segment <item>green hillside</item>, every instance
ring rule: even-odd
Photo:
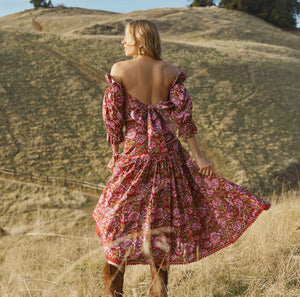
[[[199,128],[198,138],[205,153],[215,166],[217,172],[233,181],[261,192],[281,187],[284,181],[298,187],[297,169],[300,162],[300,36],[274,27],[259,19],[242,13],[212,7],[202,8],[159,9],[121,14],[100,11],[71,8],[58,8],[43,10],[31,10],[0,18],[0,168],[15,168],[21,171],[48,174],[105,183],[110,175],[105,166],[110,155],[101,114],[101,104],[105,86],[104,75],[116,61],[125,59],[120,43],[125,22],[132,19],[143,18],[153,20],[159,25],[163,41],[163,58],[187,73],[190,78],[185,82],[194,102],[194,117]]]

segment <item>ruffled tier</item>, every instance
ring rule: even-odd
[[[123,153],[118,155],[113,175],[101,196],[93,214],[96,224],[96,229],[102,241],[106,258],[115,264],[145,264],[152,263],[169,265],[176,264],[185,264],[199,260],[227,246],[237,240],[240,236],[255,220],[262,211],[269,208],[270,204],[244,188],[216,175],[209,179],[199,174],[197,165],[188,153],[181,145],[179,141],[174,141],[172,153],[157,155],[146,155],[130,156]]]

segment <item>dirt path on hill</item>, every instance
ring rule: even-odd
[[[249,59],[253,56],[261,55],[265,58],[281,60],[299,63],[300,61],[300,50],[288,47],[267,44],[255,42],[240,41],[236,41],[228,40],[230,41],[220,40],[205,40],[205,39],[193,42],[194,41],[186,41],[178,40],[166,39],[163,41],[172,43],[189,45],[199,47],[213,48],[223,53],[231,54],[233,47],[237,53],[238,52],[244,57]]]
[[[0,181],[7,182],[5,183],[20,184],[25,185],[33,187],[41,187],[51,189],[62,189],[65,187],[61,187],[52,185],[46,185],[37,183],[20,181],[13,179],[1,178],[0,176]],[[67,191],[74,192],[93,198],[98,198],[100,194],[88,192],[84,191],[76,190],[72,190],[68,189],[69,190]]]
[[[85,64],[79,62],[63,53],[48,46],[38,41],[34,41],[30,39],[25,37],[19,32],[15,32],[5,31],[5,33],[15,37],[37,48],[42,51],[48,55],[53,57],[65,63],[70,65],[77,70],[78,70],[83,78],[88,81],[96,87],[97,91],[101,92],[100,86],[105,82],[99,78],[103,77],[106,72],[103,69],[101,72]]]

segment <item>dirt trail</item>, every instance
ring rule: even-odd
[[[3,178],[0,177],[0,181],[2,181],[6,183],[18,184],[25,185],[33,187],[41,187],[51,189],[63,189],[67,187],[61,187],[54,185],[47,185],[31,182],[19,181],[19,180]],[[100,194],[94,193],[83,191],[77,190],[71,190],[67,189],[71,192],[75,192],[92,198],[98,198]]]
[[[38,41],[34,41],[30,39],[25,37],[19,32],[5,31],[5,33],[9,34],[37,48],[47,54],[61,61],[70,65],[77,70],[78,70],[83,78],[93,84],[97,90],[101,92],[100,85],[104,82],[98,78],[103,77],[106,72],[103,70],[100,71],[92,68],[92,67],[79,62],[63,53],[48,46]]]
[[[231,54],[233,47],[236,53],[239,53],[246,57],[246,56],[251,59],[251,56],[256,56],[258,55],[263,56],[266,58],[282,60],[299,63],[300,61],[300,49],[296,49],[288,47],[267,44],[255,42],[242,41],[210,40],[205,39],[193,42],[194,41],[186,41],[180,40],[166,39],[163,41],[172,43],[189,45],[199,47],[213,48],[221,52]],[[274,52],[270,52],[271,49]],[[282,54],[285,53],[285,55]]]

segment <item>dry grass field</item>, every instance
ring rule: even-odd
[[[189,77],[186,84],[194,103],[194,117],[199,127],[199,140],[203,149],[219,173],[236,182],[261,192],[281,190],[283,184],[298,185],[300,133],[300,84],[300,36],[274,27],[261,20],[246,14],[212,7],[208,8],[192,8],[158,9],[121,14],[100,11],[70,8],[62,8],[31,10],[0,18],[0,138],[0,167],[16,168],[21,171],[70,177],[79,179],[84,177],[90,181],[104,183],[108,177],[108,172],[104,170],[109,155],[101,113],[101,102],[105,86],[104,73],[109,72],[112,64],[125,58],[120,43],[126,21],[137,18],[148,18],[158,23],[163,40],[163,57],[187,73]]]
[[[199,262],[183,266],[173,266],[170,273],[169,296],[196,297],[264,296],[277,297],[300,296],[300,205],[299,182],[300,160],[300,33],[284,31],[247,14],[216,8],[192,8],[158,9],[120,14],[102,11],[60,7],[51,9],[30,10],[0,18],[0,167],[38,174],[65,177],[97,183],[106,183],[110,173],[105,169],[110,153],[101,114],[102,97],[106,86],[104,75],[116,61],[125,59],[120,42],[126,21],[138,18],[147,18],[159,24],[163,42],[163,58],[187,73],[189,77],[185,84],[192,97],[194,108],[194,118],[199,128],[198,139],[204,152],[214,165],[217,172],[236,183],[246,186],[265,196],[273,203],[271,209],[260,216],[253,226],[233,245]],[[101,274],[105,261],[99,239],[95,233],[91,213],[99,195],[64,188],[53,185],[39,185],[31,182],[9,180],[0,174],[0,297],[50,297],[72,296],[81,297],[100,296],[103,286]],[[128,267],[125,279],[125,296],[147,297],[150,280],[149,267]]]
[[[94,224],[90,215],[98,197],[61,188],[34,185],[0,180],[1,206],[0,226],[5,226],[6,233],[2,230],[0,241],[0,296],[6,297],[29,296],[58,297],[62,296],[91,297],[100,296],[103,286],[101,275],[105,260],[99,238],[94,231]],[[273,203],[271,209],[263,213],[243,236],[236,243],[213,255],[198,262],[182,266],[172,266],[170,272],[169,297],[189,297],[270,296],[295,297],[300,295],[300,193],[292,192],[280,197],[270,197]],[[128,266],[125,276],[125,296],[147,297],[150,281],[150,274],[148,266]]]

